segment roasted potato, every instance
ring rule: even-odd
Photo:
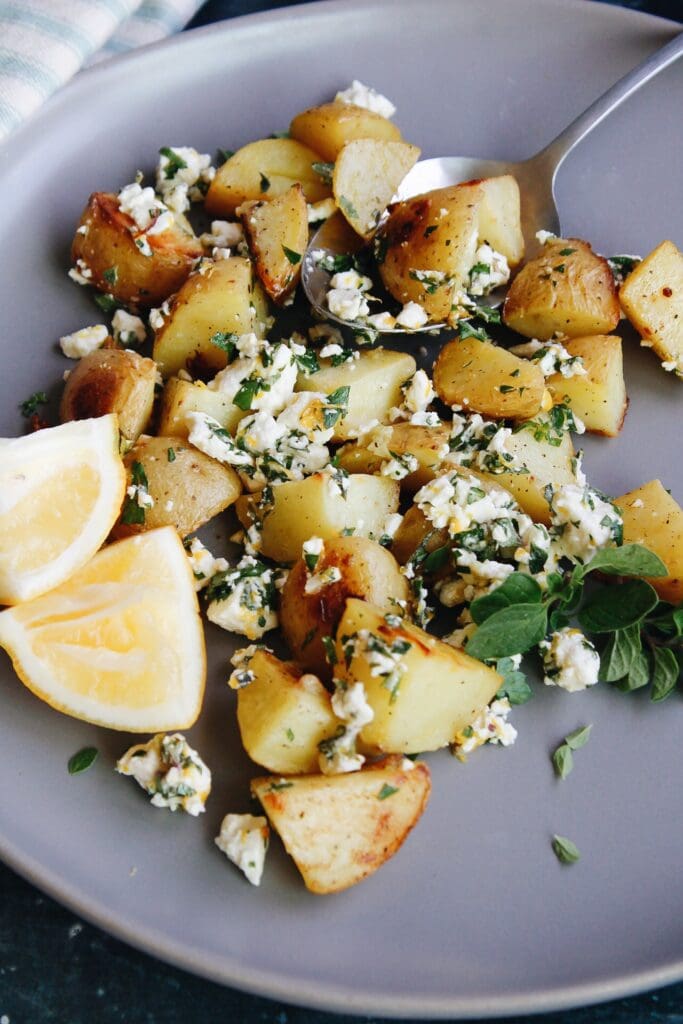
[[[394,123],[386,118],[364,108],[338,101],[334,101],[307,110],[296,116],[290,124],[290,134],[292,138],[308,146],[318,154],[314,159],[329,162],[335,162],[342,148],[351,141],[361,139],[373,139],[389,142],[401,142],[401,133]]]
[[[559,372],[547,379],[546,383],[556,402],[567,401],[572,410],[583,422],[588,431],[608,436],[618,436],[626,414],[628,402],[623,370],[622,340],[614,335],[593,335],[587,337],[575,338],[565,343],[565,347],[571,356],[581,356],[586,373],[565,378]]]
[[[318,592],[306,593],[306,584],[309,576],[304,559],[300,558],[292,568],[281,594],[280,623],[286,641],[296,660],[323,678],[327,678],[330,673],[322,638],[333,636],[349,596],[369,601],[386,612],[395,609],[397,600],[408,600],[408,586],[393,555],[377,543],[364,537],[346,536],[326,541],[316,567],[316,573],[331,567],[339,569],[342,577],[336,582],[325,585]]]
[[[236,152],[218,169],[206,195],[205,204],[206,211],[212,216],[231,217],[236,215],[238,207],[248,201],[273,199],[287,192],[295,183],[299,183],[308,202],[315,203],[330,196],[330,188],[311,166],[321,159],[318,153],[294,138],[263,139],[247,144]]]
[[[166,382],[161,396],[158,426],[158,434],[186,438],[190,435],[186,416],[191,412],[201,412],[210,416],[224,428],[232,433],[241,419],[249,413],[240,409],[220,391],[211,389],[201,382],[192,382],[173,377]]]
[[[401,385],[415,373],[416,362],[409,354],[381,348],[361,352],[358,359],[332,366],[331,361],[320,360],[321,370],[311,374],[301,372],[297,379],[296,390],[301,391],[312,391],[330,394],[343,386],[350,386],[347,414],[335,424],[334,441],[346,440],[357,435],[358,431],[371,420],[387,421],[389,417],[389,411],[401,402]]]
[[[375,232],[379,219],[396,192],[400,183],[419,158],[420,149],[404,142],[390,142],[371,139],[357,139],[346,144],[339,153],[335,163],[332,185],[336,203],[354,230],[367,241]]]
[[[110,294],[126,306],[146,308],[160,305],[172,294],[177,291],[188,277],[197,258],[202,255],[202,247],[199,241],[185,226],[187,222],[176,220],[173,226],[161,233],[147,236],[153,254],[146,257],[137,246],[131,228],[135,228],[134,220],[119,209],[117,196],[111,193],[97,192],[91,195],[80,219],[72,244],[71,254],[74,263],[83,264],[92,274],[86,280],[99,290]]]
[[[484,198],[484,191],[477,182],[441,188],[390,206],[388,218],[377,233],[377,245],[381,255],[379,270],[384,285],[394,298],[403,303],[413,301],[421,305],[435,321],[447,319],[451,313],[454,293],[464,289],[475,260],[478,238],[479,209]]]
[[[412,763],[406,759],[390,757],[366,766],[362,771],[337,775],[313,775],[283,779],[277,775],[252,780],[251,789],[302,875],[306,888],[318,894],[338,892],[366,878],[396,853],[423,812],[430,794],[431,785],[429,767],[423,762]]]
[[[60,407],[60,420],[64,422],[72,420],[94,418],[113,412],[117,414],[121,434],[127,441],[135,441],[146,428],[151,417],[155,395],[156,367],[154,361],[129,350],[111,348],[97,350],[80,359],[66,380]]]
[[[220,463],[175,437],[152,437],[143,435],[126,455],[124,461],[128,474],[128,486],[138,483],[139,473],[135,465],[141,468],[147,481],[147,490],[153,502],[153,506],[141,510],[144,514],[138,517],[142,521],[130,522],[131,505],[140,507],[135,495],[129,496],[124,504],[121,517],[111,534],[116,539],[167,525],[173,525],[181,537],[189,535],[236,501],[242,489],[239,478],[233,469]]]
[[[339,465],[350,473],[379,473],[384,461],[391,458],[393,453],[403,456],[410,455],[418,460],[418,468],[400,481],[402,490],[411,494],[437,475],[447,454],[451,428],[447,423],[440,423],[436,426],[430,427],[404,421],[377,428],[364,438],[362,443],[355,442],[345,445],[339,452]]]
[[[663,600],[677,605],[683,600],[683,510],[657,478],[614,500],[615,504],[622,510],[623,518],[624,543],[641,543],[660,557],[667,567],[669,576],[648,579]]]
[[[524,255],[524,239],[521,227],[520,192],[516,179],[510,175],[505,175],[479,180],[478,184],[483,191],[483,199],[478,209],[478,227],[479,241],[488,243],[494,250],[504,255],[511,269],[518,266]]]
[[[306,201],[301,185],[295,184],[285,193],[268,201],[260,200],[245,203],[239,208],[244,230],[255,265],[256,272],[267,295],[275,302],[283,302],[295,288],[300,277],[302,258],[308,243],[308,218]]]
[[[268,308],[260,284],[254,281],[250,261],[242,257],[231,257],[205,264],[201,271],[194,272],[169,303],[169,312],[162,325],[155,333],[153,356],[164,378],[174,375],[181,369],[189,369],[193,376],[212,375],[225,367],[227,360],[225,351],[210,341],[217,332],[254,333],[263,337]]]
[[[491,418],[528,419],[536,415],[545,404],[548,408],[552,404],[546,392],[544,376],[539,367],[528,360],[523,359],[494,344],[469,337],[450,341],[441,350],[434,366],[433,381],[436,392],[447,405],[457,405]]]
[[[399,499],[399,487],[396,481],[381,477],[357,475],[347,479],[345,496],[333,477],[326,473],[318,473],[300,481],[291,481],[280,484],[272,489],[273,503],[265,508],[259,507],[260,495],[244,495],[237,501],[236,510],[240,521],[245,528],[255,522],[262,523],[262,551],[265,556],[281,562],[293,563],[301,556],[303,542],[316,535],[326,541],[340,536],[344,530],[352,529],[357,536],[381,538],[387,516],[397,511]]]
[[[550,525],[550,510],[545,494],[545,487],[551,483],[557,486],[576,482],[574,465],[575,453],[570,434],[565,432],[559,444],[552,444],[547,440],[537,438],[533,430],[525,428],[512,433],[506,443],[506,449],[526,468],[525,472],[505,472],[498,474],[480,472],[474,473],[484,482],[506,490],[514,497],[525,513],[538,522]]]
[[[243,745],[250,758],[268,770],[283,774],[313,773],[318,770],[318,744],[334,735],[340,722],[332,710],[330,696],[320,680],[292,662],[284,662],[265,649],[259,649],[249,661],[249,669],[255,676],[252,682],[237,691],[237,718]]]
[[[607,260],[593,252],[589,244],[577,238],[553,240],[545,245],[540,255],[526,264],[513,280],[506,297],[503,312],[503,319],[506,325],[526,337],[548,340],[558,333],[573,337],[595,334],[605,334],[614,329],[620,318],[620,306],[612,273]]]
[[[406,512],[392,540],[391,550],[398,563],[402,565],[406,564],[422,544],[428,553],[448,544],[449,540],[449,533],[446,527],[437,529],[426,517],[419,507],[415,505],[411,505]]]
[[[652,348],[661,360],[671,366],[679,376],[683,376],[683,253],[670,241],[664,241],[652,252],[628,275],[619,292],[619,299],[626,315],[641,336],[643,345]]]
[[[375,750],[396,753],[415,753],[439,749],[453,741],[455,736],[469,725],[494,697],[501,684],[501,677],[489,667],[404,620],[398,625],[388,624],[383,610],[361,600],[349,598],[336,632],[337,663],[335,670],[337,677],[348,682],[362,681],[367,700],[375,716],[360,732],[362,745]],[[387,658],[396,668],[380,676],[375,670],[374,650],[368,647],[368,637],[373,639],[375,648],[388,651]]]

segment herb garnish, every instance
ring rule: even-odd
[[[577,847],[570,839],[558,835],[554,835],[552,841],[552,848],[558,860],[562,863],[568,865],[578,862],[580,858],[580,853]]]
[[[552,761],[556,774],[562,779],[566,778],[573,769],[573,752],[582,747],[587,743],[592,729],[592,725],[588,725],[577,729],[566,736],[562,744],[558,746],[552,755]]]
[[[164,171],[164,177],[168,180],[174,178],[179,170],[187,168],[187,162],[175,151],[169,147],[162,147],[159,151],[160,155],[165,157],[167,161]]]
[[[314,161],[311,165],[312,170],[327,184],[331,184],[334,171],[334,163]]]
[[[260,174],[260,193],[266,193],[270,188],[271,184],[268,178],[263,172],[259,172]]]
[[[282,249],[289,263],[295,266],[300,263],[302,257],[301,254],[287,247],[286,245],[282,244]]]
[[[22,414],[25,418],[29,418],[36,413],[39,406],[48,402],[47,394],[43,391],[39,391],[34,393],[28,398],[19,404],[19,408]]]
[[[394,787],[386,783],[385,783],[377,795],[378,800],[383,800],[393,795],[399,791],[399,787]]]
[[[86,747],[74,754],[68,761],[68,771],[70,775],[78,774],[88,769],[94,763],[98,756],[98,750],[93,747]]]

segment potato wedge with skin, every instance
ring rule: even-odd
[[[540,255],[526,264],[515,277],[508,291],[503,309],[503,320],[506,325],[526,337],[548,341],[556,333],[577,337],[592,334],[605,334],[614,329],[620,320],[620,306],[612,273],[606,259],[594,253],[589,244],[579,239],[569,238],[546,243]]]
[[[502,682],[497,672],[458,649],[448,645],[404,619],[399,626],[389,625],[382,610],[360,600],[349,598],[336,633],[337,677],[348,682],[362,681],[367,700],[374,712],[374,717],[360,732],[361,743],[367,748],[394,753],[416,753],[439,749],[449,744],[459,732],[469,726],[494,697]],[[390,676],[376,674],[376,650],[389,652],[387,658],[394,666]]]
[[[160,234],[146,236],[152,251],[152,256],[145,256],[135,244],[135,237],[130,229],[135,227],[134,221],[120,210],[117,197],[112,193],[96,192],[91,195],[80,219],[72,244],[71,256],[74,263],[81,260],[93,275],[86,280],[99,290],[111,295],[120,302],[131,307],[147,308],[160,305],[184,283],[203,251],[199,240],[178,222]]]
[[[443,422],[431,427],[405,422],[400,422],[376,428],[363,438],[362,442],[351,442],[338,451],[339,465],[350,473],[379,473],[383,462],[391,458],[393,453],[402,456],[409,455],[418,460],[418,468],[400,481],[402,491],[412,493],[434,478],[448,453],[448,446],[451,430],[449,424]]]
[[[397,600],[407,600],[409,595],[407,582],[392,554],[377,543],[366,538],[354,536],[345,536],[326,541],[315,569],[316,573],[335,566],[342,576],[338,581],[324,586],[318,592],[306,593],[306,586],[309,576],[304,559],[300,558],[293,567],[281,593],[279,617],[284,637],[295,659],[322,678],[329,679],[330,671],[322,638],[334,635],[348,597],[356,597],[370,602],[386,611],[396,609]]]
[[[318,678],[292,662],[285,662],[263,649],[257,651],[249,662],[249,669],[254,675],[253,681],[237,691],[237,719],[244,748],[251,759],[269,771],[285,774],[302,774],[318,772],[318,744],[334,735],[340,723],[332,709],[330,695]]]
[[[307,110],[296,116],[290,124],[290,134],[292,138],[309,147],[319,155],[316,159],[326,162],[335,162],[342,148],[351,141],[361,139],[372,139],[388,142],[402,142],[400,131],[392,121],[364,108],[338,101],[334,101]]]
[[[140,463],[148,482],[148,490],[154,502],[153,506],[145,510],[144,522],[129,524],[119,520],[112,532],[113,538],[118,539],[162,526],[173,525],[181,537],[189,535],[236,501],[242,489],[239,478],[233,469],[223,465],[175,437],[152,437],[143,435],[123,459],[128,473],[128,484],[133,483],[132,468],[134,463]]]
[[[359,235],[368,241],[373,235],[380,217],[395,194],[402,180],[418,160],[421,151],[418,147],[402,142],[391,142],[372,139],[357,139],[346,144],[338,155],[335,163],[332,184],[335,201],[351,226]]]
[[[668,577],[648,578],[648,582],[654,587],[662,600],[675,604],[683,602],[683,510],[657,478],[614,500],[615,505],[622,510],[623,520],[624,543],[641,543],[660,557],[667,567]]]
[[[261,552],[267,557],[282,562],[293,563],[301,556],[303,542],[316,535],[326,541],[341,535],[345,529],[352,529],[357,536],[382,536],[387,516],[397,511],[399,500],[399,487],[396,481],[379,477],[358,475],[348,478],[347,494],[343,496],[335,480],[328,473],[317,473],[301,481],[291,481],[280,484],[272,489],[272,504],[264,508],[259,506],[260,494],[242,496],[237,502],[236,511],[242,525],[247,528],[254,523],[260,526],[262,537]]]
[[[447,528],[435,528],[417,505],[411,505],[405,514],[392,540],[391,551],[399,564],[404,565],[408,562],[419,546],[423,543],[428,553],[449,543],[449,534]]]
[[[679,377],[683,376],[683,253],[669,240],[663,242],[652,252],[628,275],[619,292],[620,302],[628,318],[640,335],[644,346],[651,347],[663,362],[670,364]]]
[[[80,359],[67,378],[60,406],[60,422],[98,417],[113,412],[117,414],[120,432],[127,441],[135,441],[148,425],[152,412],[155,394],[156,368],[155,362],[129,350],[112,348],[97,350]]]
[[[282,195],[268,201],[260,200],[243,204],[240,208],[240,214],[249,248],[255,263],[256,272],[267,295],[275,302],[283,302],[295,288],[300,277],[302,258],[308,243],[308,217],[306,200],[301,185],[297,183]]]
[[[479,210],[478,225],[480,243],[485,241],[496,251],[505,256],[510,267],[515,268],[524,257],[524,239],[521,226],[520,190],[516,180],[510,174],[481,180],[478,183],[484,194]]]
[[[188,439],[189,433],[187,415],[191,412],[202,412],[212,417],[225,429],[233,433],[241,419],[249,414],[240,409],[220,391],[211,389],[201,382],[192,382],[173,377],[166,382],[161,396],[158,426],[158,434]]]
[[[330,394],[341,387],[350,386],[347,413],[335,424],[333,440],[342,441],[356,436],[359,430],[371,420],[388,421],[390,410],[401,403],[401,385],[416,372],[416,362],[409,354],[381,348],[361,352],[358,359],[342,363],[335,367],[330,361],[320,360],[321,369],[314,374],[300,373],[297,379],[296,391],[313,391]]]
[[[436,392],[445,404],[462,406],[466,411],[478,412],[491,418],[529,419],[538,413],[544,401],[546,392],[544,377],[539,367],[528,360],[523,359],[494,344],[471,337],[464,339],[453,339],[442,348],[434,366],[433,381]]]
[[[383,283],[392,296],[402,303],[413,301],[421,305],[435,321],[447,319],[451,313],[454,293],[465,289],[474,262],[478,239],[479,208],[484,198],[484,191],[477,182],[434,190],[389,207],[389,217],[377,234],[377,244],[383,256],[379,268]]]
[[[331,193],[329,187],[311,166],[322,158],[317,153],[293,137],[258,140],[246,145],[233,154],[217,171],[206,195],[205,208],[208,214],[215,217],[235,217],[238,207],[248,201],[273,199],[287,192],[296,183],[300,183],[307,202],[314,203],[329,197]]]
[[[274,776],[252,780],[251,789],[299,870],[309,891],[319,894],[338,892],[362,881],[395,854],[423,813],[430,795],[431,783],[429,768],[424,762],[414,763],[402,758],[386,758],[355,772],[332,776],[318,775],[289,778]]]
[[[575,338],[565,343],[566,350],[573,356],[581,356],[586,374],[565,378],[559,373],[547,378],[546,384],[556,402],[566,401],[572,410],[583,422],[588,431],[607,436],[616,437],[621,430],[626,413],[628,402],[623,371],[622,339],[614,335],[593,335],[587,337]]]
[[[153,356],[164,378],[174,375],[181,369],[188,369],[193,376],[207,375],[212,376],[227,365],[227,356],[224,350],[210,342],[216,332],[232,332],[238,334],[253,332],[260,336],[264,335],[267,306],[260,284],[254,281],[250,261],[242,257],[230,257],[226,259],[205,264],[203,271],[193,273],[169,303],[170,309],[162,325],[155,333]]]

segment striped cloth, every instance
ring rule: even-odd
[[[40,107],[45,100],[84,66],[127,50],[159,40],[183,27],[201,5],[202,0],[0,0],[0,140],[6,137]]]

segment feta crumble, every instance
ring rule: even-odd
[[[215,558],[198,537],[194,537],[190,542],[187,552],[190,563],[195,579],[195,590],[199,591],[205,587],[217,573],[226,571],[229,567],[227,560],[221,557]]]
[[[558,548],[567,557],[586,562],[600,549],[610,545],[622,543],[623,523],[619,510],[590,486],[577,484],[566,484],[556,489],[550,484],[544,491],[550,507],[552,530]]]
[[[578,692],[597,683],[600,664],[600,658],[596,649],[580,630],[570,627],[566,627],[553,633],[550,638],[540,642],[539,649],[543,658],[544,677],[543,682],[549,686],[557,686],[569,692]]]
[[[467,755],[479,747],[487,743],[494,745],[510,746],[514,743],[518,735],[517,730],[506,720],[512,708],[509,701],[506,697],[494,701],[476,717],[472,724],[456,735],[453,745],[453,752],[459,759],[464,761]]]
[[[152,797],[151,804],[156,807],[165,807],[173,811],[180,809],[191,815],[196,816],[204,812],[206,800],[211,790],[211,773],[197,752],[191,748],[182,734],[176,733],[169,735],[158,734],[146,743],[133,746],[117,761],[116,769],[120,774],[131,776]]]
[[[472,296],[485,296],[498,287],[507,283],[510,278],[510,269],[506,257],[492,248],[492,247],[485,243],[478,247],[474,258],[475,262],[469,272],[469,283],[467,289],[468,294]]]
[[[109,335],[107,327],[102,324],[97,324],[60,337],[59,344],[64,355],[69,358],[78,359],[88,355],[102,347]]]
[[[211,157],[207,154],[202,154],[192,147],[162,147],[156,173],[156,188],[169,209],[176,213],[182,214],[190,208],[191,201],[201,201],[211,181],[215,175],[215,169],[211,165]]]
[[[264,563],[249,555],[245,555],[235,567],[215,574],[210,583],[208,593],[210,601],[207,610],[207,618],[215,624],[228,631],[244,635],[251,640],[259,639],[264,633],[278,627],[277,604],[277,592],[284,584],[286,574],[275,568],[270,568]]]
[[[392,118],[396,112],[396,107],[387,97],[358,80],[354,79],[349,87],[336,93],[334,101],[361,107],[388,119]]]
[[[219,834],[215,839],[216,846],[241,870],[252,885],[258,886],[261,880],[269,841],[269,827],[265,817],[248,814],[228,814],[223,818]]]
[[[112,320],[112,332],[115,341],[125,347],[137,346],[143,343],[146,338],[146,331],[144,323],[138,316],[132,315],[122,309],[117,309],[114,314]]]
[[[408,330],[416,330],[427,324],[429,317],[427,313],[423,307],[417,303],[410,301],[404,305],[396,319],[396,324]]]
[[[332,709],[342,725],[335,736],[319,744],[319,766],[322,773],[328,775],[345,773],[359,770],[365,762],[365,757],[356,751],[357,738],[364,726],[374,719],[374,711],[368,702],[364,684],[359,681],[349,685],[345,681],[335,680],[335,691],[332,697]]]

